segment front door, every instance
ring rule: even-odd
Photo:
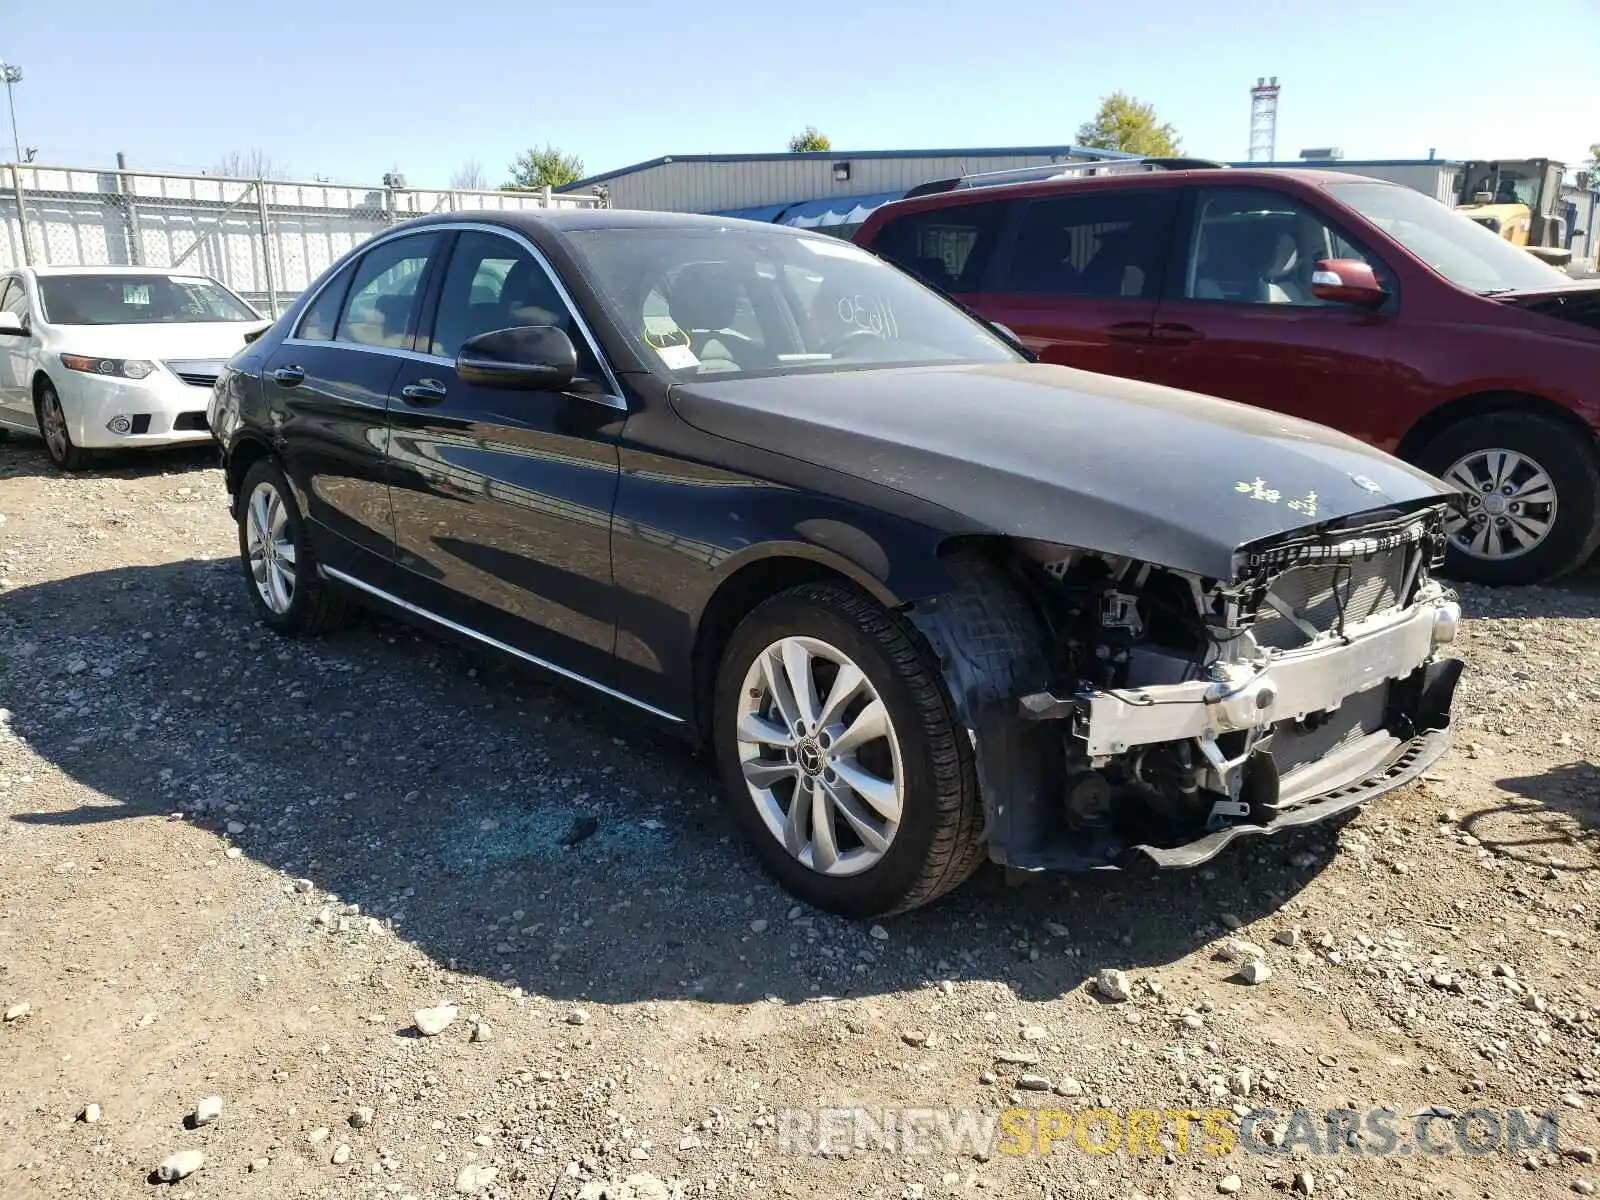
[[[1383,262],[1302,199],[1265,187],[1215,187],[1193,188],[1181,278],[1174,279],[1156,312],[1148,378],[1168,385],[1264,407],[1326,424],[1370,441],[1379,440],[1385,427],[1384,414],[1394,401],[1391,347],[1400,300],[1392,276]],[[1358,258],[1368,262],[1392,293],[1388,303],[1375,311],[1321,301],[1311,293],[1316,261],[1329,258]]]
[[[1042,361],[1117,376],[1143,379],[1149,370],[1146,358],[1174,221],[1176,189],[1089,188],[1027,201],[1011,245],[983,297],[973,305],[987,318],[1009,327]]]
[[[387,403],[397,376],[408,360],[430,255],[444,243],[439,233],[421,233],[379,243],[334,278],[308,307],[295,331],[276,348],[262,375],[269,411],[277,422],[289,474],[313,527],[312,536],[322,563],[377,586],[387,579],[394,546],[385,456]]]
[[[391,385],[389,456],[397,567],[396,588],[412,604],[591,680],[603,683],[612,676],[615,627],[609,525],[619,479],[617,437],[627,415],[546,265],[526,244],[501,233],[470,228],[457,234],[440,286],[431,330],[418,343],[427,357],[406,361]],[[561,325],[578,348],[580,380],[567,393],[484,387],[458,379],[453,359],[465,339],[489,330],[530,325]]]
[[[0,331],[0,424],[33,428],[35,423],[32,401],[31,376],[32,350],[36,343],[32,333],[15,333]],[[18,276],[0,277],[0,309],[16,316],[26,328],[30,323],[29,306],[23,280]]]

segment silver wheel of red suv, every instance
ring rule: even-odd
[[[1585,562],[1600,543],[1600,460],[1592,440],[1564,424],[1538,413],[1506,410],[1469,418],[1444,430],[1418,452],[1416,462],[1464,493],[1463,506],[1449,517],[1446,572],[1455,578],[1492,585],[1532,584],[1564,574]]]
[[[1447,532],[1454,546],[1469,557],[1489,559],[1515,558],[1530,552],[1545,541],[1556,524],[1560,501],[1550,476],[1536,460],[1511,449],[1496,447],[1472,452],[1458,459],[1441,478],[1461,488],[1467,497],[1466,510],[1447,519]]]

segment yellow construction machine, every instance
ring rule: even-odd
[[[1565,207],[1560,193],[1565,165],[1548,159],[1468,161],[1462,173],[1456,209],[1512,243],[1522,247],[1553,266],[1564,267],[1571,262]]]

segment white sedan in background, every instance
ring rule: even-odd
[[[224,362],[247,343],[247,334],[264,329],[270,322],[247,303],[208,276],[138,267],[32,267],[0,276],[0,429],[38,430],[55,465],[69,471],[89,466],[95,450],[206,441],[210,437],[205,412],[212,388]]]

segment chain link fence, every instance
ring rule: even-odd
[[[595,207],[596,197],[525,191],[480,191],[353,186],[25,164],[6,166],[0,173],[0,272],[22,266],[138,266],[209,274],[274,317],[346,251],[399,221],[431,213]]]

